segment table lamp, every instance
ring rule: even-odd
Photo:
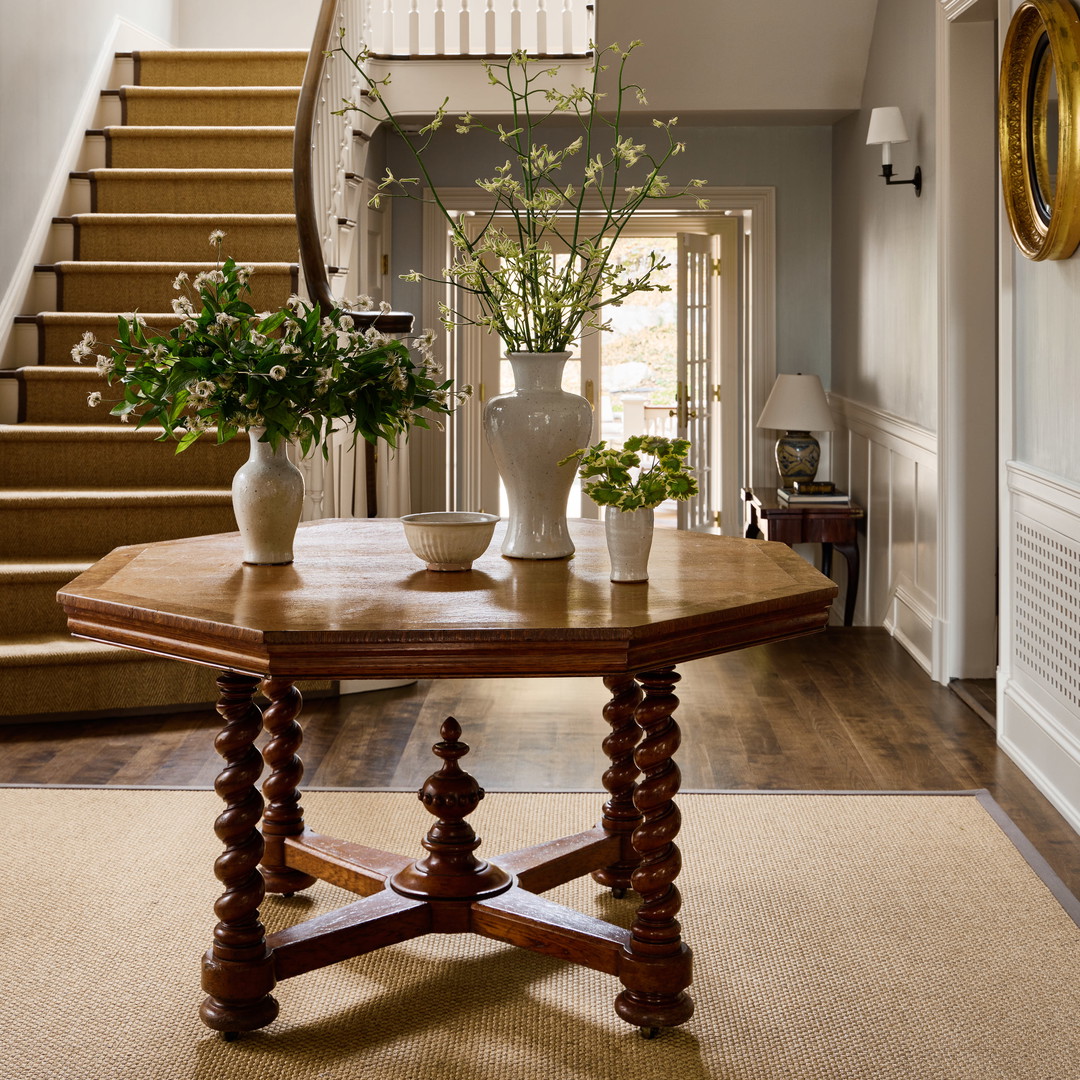
[[[775,457],[782,487],[791,488],[796,480],[810,482],[815,477],[820,456],[820,445],[810,432],[832,430],[834,426],[832,414],[818,375],[780,374],[777,379],[757,423],[758,428],[781,430],[785,432],[776,442]]]

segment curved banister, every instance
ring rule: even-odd
[[[342,19],[340,0],[322,0],[311,47],[306,65],[297,109],[293,148],[293,184],[301,268],[310,301],[319,304],[324,311],[348,305],[346,300],[333,296],[319,225],[319,198],[329,193],[318,191],[314,163],[320,124],[329,129],[333,108],[338,104],[325,101],[323,93],[326,77],[327,54],[336,44]],[[413,315],[406,312],[349,311],[360,325],[377,322],[378,328],[387,334],[404,334],[412,331]]]

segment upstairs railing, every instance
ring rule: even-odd
[[[372,52],[382,57],[437,57],[446,58],[507,55],[520,49],[537,56],[583,56],[588,53],[593,27],[593,5],[582,0],[372,0],[366,4],[363,34]]]

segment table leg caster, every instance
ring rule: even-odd
[[[638,1032],[643,1039],[651,1040],[658,1037],[661,1029],[658,1027],[641,1027]]]
[[[221,1033],[222,1037],[225,1042],[233,1042],[238,1040],[241,1032],[235,1031],[227,1031]]]
[[[611,890],[611,897],[618,900],[624,899],[627,894],[627,889],[624,887],[613,887]]]

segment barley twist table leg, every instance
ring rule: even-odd
[[[262,759],[254,744],[261,729],[261,713],[252,700],[260,679],[227,672],[217,680],[220,694],[217,710],[227,723],[214,744],[226,763],[214,787],[227,806],[215,821],[215,832],[226,848],[215,864],[215,873],[226,889],[214,906],[218,919],[213,944],[203,960],[203,988],[207,993],[199,1013],[206,1025],[228,1035],[265,1026],[277,1016],[278,1004],[270,994],[275,984],[272,955],[267,950],[258,908],[264,896],[264,883],[258,867],[263,853],[263,840],[258,828],[264,802],[255,786],[262,771]]]
[[[634,804],[634,793],[639,770],[634,761],[634,750],[642,733],[634,718],[635,711],[642,699],[642,693],[632,675],[613,675],[604,678],[604,684],[613,695],[602,711],[612,730],[602,743],[603,749],[611,764],[603,776],[603,785],[610,795],[603,808],[602,825],[606,832],[621,834],[622,844],[619,862],[592,872],[594,880],[610,888],[617,899],[624,896],[631,883],[631,875],[641,862],[634,850],[632,840],[633,833],[643,817]]]
[[[285,837],[300,835],[304,830],[303,814],[297,789],[303,775],[303,763],[297,755],[304,734],[297,720],[302,707],[302,697],[291,679],[271,678],[264,682],[263,691],[270,703],[263,711],[262,724],[271,737],[263,749],[263,759],[271,771],[263,785],[266,806],[262,818],[262,831],[266,844],[262,865],[265,885],[269,892],[291,894],[314,883],[318,879],[285,866],[283,841]]]
[[[644,819],[633,833],[633,844],[642,861],[632,876],[632,886],[642,899],[620,967],[620,976],[626,988],[616,999],[616,1011],[625,1020],[642,1028],[644,1034],[685,1022],[693,1013],[693,1001],[685,991],[691,980],[691,951],[682,943],[677,915],[681,906],[681,897],[674,883],[682,864],[675,841],[682,820],[673,799],[680,786],[680,772],[672,759],[680,744],[680,730],[672,715],[679,702],[673,690],[680,677],[670,668],[641,673],[636,677],[646,693],[634,716],[644,733],[635,753],[635,761],[643,775],[634,793],[634,802]]]

